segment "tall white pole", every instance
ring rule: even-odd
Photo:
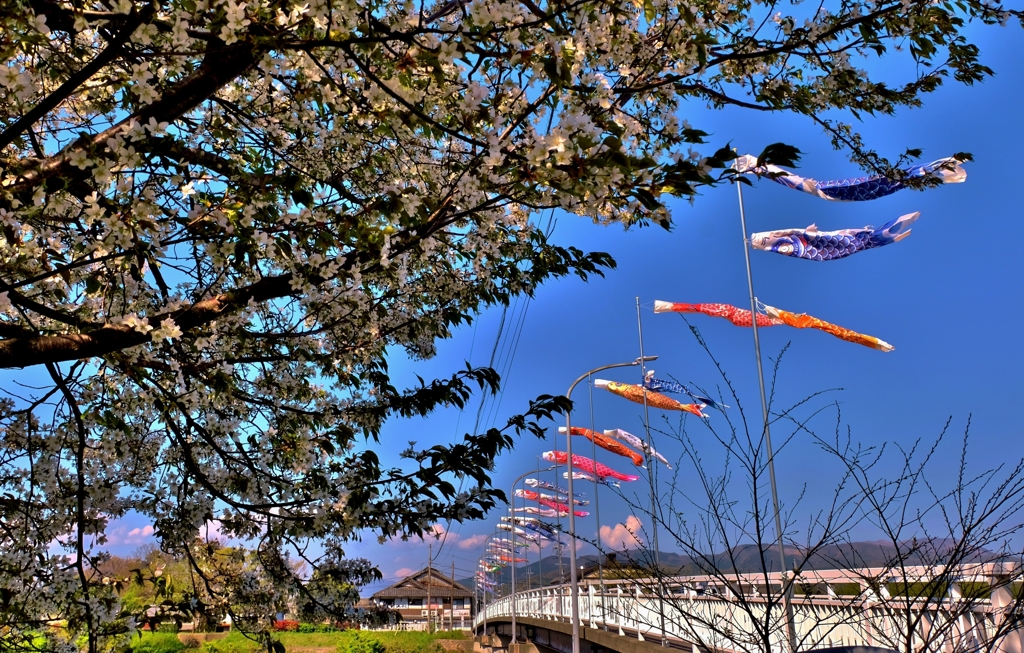
[[[774,512],[774,518],[780,562],[780,576],[783,594],[782,598],[786,615],[787,634],[791,653],[797,653],[797,644],[793,608],[791,598],[791,588],[786,588],[786,569],[784,547],[784,541],[774,464],[774,458],[770,432],[770,424],[765,387],[757,321],[757,303],[754,289],[747,236],[747,232],[741,182],[737,181],[740,219],[751,309],[751,318],[763,420],[763,433],[766,445],[767,461]]]
[[[603,564],[601,558],[601,525],[599,505],[599,478],[594,474],[594,504],[596,528],[596,540],[598,549],[597,558],[600,594],[602,630],[608,631],[607,618],[605,606],[605,588],[603,576]],[[596,430],[594,415],[593,388],[592,378],[588,377],[588,383],[590,406],[591,430]],[[596,441],[592,439],[592,456],[596,462]],[[572,471],[570,467],[570,476]]]
[[[646,388],[643,393],[644,419],[647,447],[646,457],[648,469],[648,475],[650,487],[652,542],[654,549],[654,563],[658,580],[659,594],[659,610],[661,643],[663,647],[668,645],[665,633],[665,617],[663,604],[664,588],[662,581],[662,570],[660,564],[660,557],[657,518],[655,514],[656,500],[656,483],[655,476],[657,469],[655,460],[649,452],[654,450],[649,424],[649,409]],[[640,354],[641,378],[646,378],[646,368],[643,361],[644,351],[640,301],[637,295],[636,304]]]

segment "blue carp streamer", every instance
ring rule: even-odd
[[[750,243],[753,248],[799,258],[818,261],[836,260],[850,256],[858,252],[883,246],[898,242],[912,233],[907,227],[919,217],[919,213],[915,212],[894,219],[877,229],[870,227],[832,231],[819,231],[814,224],[804,229],[789,229],[755,233],[751,235]]]
[[[879,175],[822,181],[802,177],[775,165],[758,166],[756,156],[744,155],[737,158],[733,165],[734,169],[741,173],[765,176],[779,184],[817,196],[823,199],[835,201],[864,201],[876,199],[889,195],[907,187],[903,180],[897,180]],[[961,161],[954,158],[944,158],[928,164],[904,168],[903,171],[907,179],[926,177],[936,178],[945,183],[960,183],[966,180],[967,174],[961,165]]]
[[[649,370],[643,380],[643,387],[649,390],[657,392],[668,393],[686,394],[694,401],[723,412],[729,406],[716,401],[701,394],[692,392],[688,387],[680,383],[673,381],[669,381],[653,378],[654,370]]]

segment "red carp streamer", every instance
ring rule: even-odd
[[[700,313],[714,317],[721,317],[727,319],[735,325],[743,327],[752,327],[751,311],[726,304],[708,303],[691,304],[687,303],[677,303],[657,300],[654,304],[654,313],[674,312],[683,313]],[[757,314],[757,327],[769,327],[784,324],[782,320],[765,315]]]
[[[631,459],[635,465],[643,467],[645,460],[641,454],[627,447],[623,444],[603,434],[581,427],[571,427],[571,434],[575,436],[582,436],[593,442],[598,446],[615,454]],[[559,433],[565,433],[565,427],[559,427]]]
[[[572,466],[583,471],[595,474],[599,477],[610,477],[622,481],[629,482],[638,480],[639,476],[623,474],[602,464],[585,457],[573,454],[572,459]],[[567,453],[560,451],[549,451],[542,454],[542,458],[546,461],[564,465],[568,459]]]

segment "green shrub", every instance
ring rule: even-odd
[[[358,632],[351,637],[347,643],[342,643],[339,647],[339,653],[385,653],[385,646],[375,637]]]
[[[185,644],[179,640],[174,632],[143,632],[141,637],[133,637],[130,646],[133,653],[179,653],[186,648]]]
[[[247,638],[239,632],[233,631],[225,638],[205,642],[201,649],[202,653],[256,653],[254,652],[265,650],[259,643],[251,639]]]
[[[328,623],[306,623],[304,622],[299,625],[296,632],[303,633],[329,633],[338,632],[339,629],[332,624]]]

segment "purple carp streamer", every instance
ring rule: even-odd
[[[750,244],[755,249],[816,261],[838,260],[866,250],[880,247],[900,241],[910,235],[911,230],[907,227],[919,217],[919,211],[896,218],[876,229],[869,226],[859,229],[849,229],[833,231],[821,231],[813,224],[805,229],[789,229],[755,233],[751,235]]]
[[[823,181],[802,177],[775,165],[757,166],[757,157],[743,154],[734,161],[733,168],[741,173],[763,176],[768,175],[771,180],[782,185],[814,195],[823,199],[834,201],[868,201],[889,195],[907,187],[904,181],[892,179],[880,175]],[[903,170],[907,178],[934,177],[945,183],[963,183],[968,175],[956,158],[944,158],[928,164],[910,167]]]

